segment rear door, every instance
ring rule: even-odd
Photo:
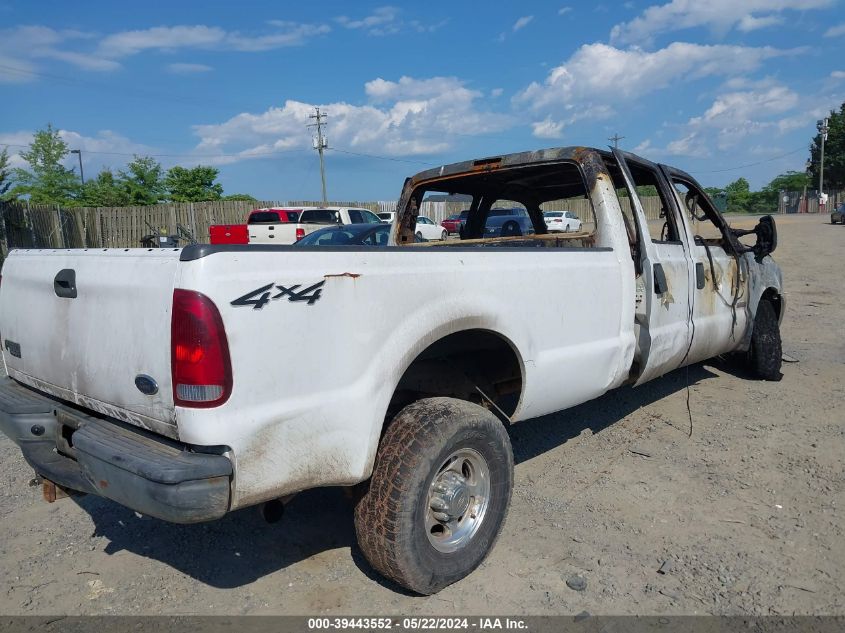
[[[4,262],[0,287],[0,330],[4,343],[4,359],[9,374],[14,378],[58,397],[137,425],[174,435],[174,410],[170,372],[170,327],[172,296],[179,264],[179,249],[97,249],[84,251],[13,251]],[[134,383],[139,374],[150,377],[158,385],[155,395],[144,395]]]
[[[679,367],[687,357],[692,334],[689,256],[685,237],[673,198],[657,165],[614,149],[613,153],[622,172],[643,240],[643,282],[645,289],[645,322],[640,324],[639,333],[640,367],[636,384],[640,384]],[[659,201],[659,207],[651,218],[647,216],[639,192],[648,192]]]

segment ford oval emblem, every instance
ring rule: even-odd
[[[135,377],[135,385],[141,392],[147,395],[155,395],[158,391],[158,383],[151,377],[144,374],[140,374]]]

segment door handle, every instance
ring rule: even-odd
[[[696,286],[699,291],[704,288],[706,283],[705,272],[704,264],[698,261],[695,266],[696,274]]]
[[[63,269],[54,277],[54,292],[58,297],[69,298],[77,298],[77,290],[75,282],[75,270],[71,269]]]
[[[654,288],[654,292],[659,295],[664,293],[668,290],[668,286],[664,270],[661,264],[657,263],[653,265]]]

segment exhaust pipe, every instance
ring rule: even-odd
[[[284,517],[285,505],[280,499],[275,499],[264,503],[261,507],[261,514],[264,520],[269,524],[274,524],[279,522]]]

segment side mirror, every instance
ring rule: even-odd
[[[756,258],[759,260],[775,251],[777,244],[777,231],[774,218],[770,215],[761,217],[753,232],[757,235],[757,241],[753,248]]]
[[[757,241],[753,247],[749,247],[742,245],[740,252],[753,252],[758,262],[774,251],[777,246],[777,231],[774,218],[770,215],[761,217],[756,227],[752,230],[730,229],[734,236],[739,237],[753,234],[757,236]]]

